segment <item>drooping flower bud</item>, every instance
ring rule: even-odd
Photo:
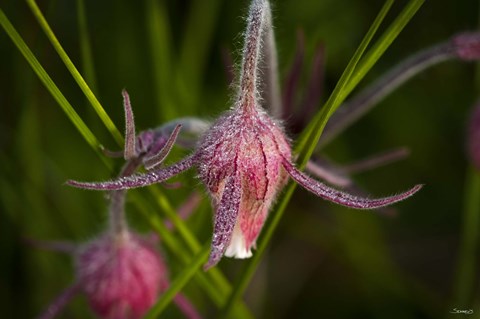
[[[239,258],[249,257],[272,204],[278,192],[287,182],[287,173],[282,168],[282,161],[291,159],[291,149],[281,126],[263,111],[260,104],[257,80],[261,46],[266,44],[261,42],[262,35],[272,32],[269,1],[254,1],[250,7],[237,100],[234,108],[218,119],[200,142],[198,147],[199,175],[211,194],[216,211],[214,221],[214,234],[210,259],[207,268],[217,263],[223,255]]]
[[[75,262],[78,283],[88,299],[92,309],[103,319],[140,319],[155,302],[159,293],[166,289],[168,285],[166,267],[160,255],[150,242],[131,232],[126,232],[120,237],[113,236],[109,233],[82,246],[76,255]]]
[[[216,251],[221,255],[212,258],[216,261],[225,251],[225,255],[240,258],[250,257],[252,247],[255,243],[271,205],[275,199],[276,193],[285,185],[287,178],[287,173],[281,168],[283,159],[291,159],[290,147],[280,127],[262,112],[250,112],[237,109],[225,115],[216,122],[200,144],[199,149],[199,175],[212,196],[215,207],[222,209],[230,205],[221,202],[229,200],[231,206],[238,206],[237,211],[222,211],[216,210],[214,237],[212,247],[212,254]],[[223,246],[228,243],[228,247]]]

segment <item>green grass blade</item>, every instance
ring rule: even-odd
[[[87,20],[84,0],[77,0],[77,15],[79,31],[80,45],[81,54],[82,60],[82,67],[85,79],[94,94],[98,94],[98,90],[94,65],[90,39]]]
[[[150,213],[154,209],[146,207],[145,202],[140,196],[133,196],[134,202],[138,209],[148,221],[151,227],[159,236],[163,247],[167,247],[176,257],[184,263],[188,263],[190,256],[188,249],[179,243],[167,228],[162,220],[156,214]],[[200,281],[201,285],[209,295],[216,305],[221,305],[222,295],[221,290],[214,286],[214,283],[206,278],[205,273],[200,272],[196,275],[203,277]]]
[[[119,145],[123,145],[123,137],[119,130],[116,127],[96,97],[75,66],[59,42],[39,8],[34,0],[26,0],[31,9],[35,17],[53,46],[69,71],[91,104],[106,127],[109,130],[113,137]]]
[[[362,60],[355,73],[350,80],[346,89],[343,94],[347,95],[351,93],[353,90],[375,64],[412,18],[423,4],[425,0],[411,0],[404,9],[371,49]],[[343,97],[345,100],[346,96]]]
[[[478,266],[478,243],[480,227],[480,171],[471,165],[467,169],[465,180],[464,201],[464,206],[462,216],[461,236],[457,263],[456,276],[454,284],[454,290],[453,307],[467,309],[472,308],[472,298],[474,295],[476,283],[478,279],[476,270]],[[474,83],[476,96],[480,96],[480,63],[476,62]],[[479,19],[476,24],[480,24],[480,15],[477,19]]]
[[[210,249],[210,245],[205,245],[201,250],[174,280],[166,292],[163,294],[161,296],[157,302],[150,310],[145,317],[145,319],[150,319],[158,317],[166,308],[170,304],[173,299],[190,280],[194,276],[196,272],[200,270],[201,265],[207,260]]]
[[[147,220],[154,231],[160,236],[163,246],[168,248],[182,263],[187,264],[190,262],[191,255],[188,253],[188,249],[179,243],[167,228],[162,220],[156,214],[148,213],[154,209],[146,207],[145,201],[139,196],[133,196],[134,203]],[[215,268],[215,271],[210,271],[207,273],[200,271],[196,274],[195,279],[208,295],[215,305],[219,307],[223,306],[226,300],[227,295],[231,290],[231,286],[219,270]],[[239,304],[234,313],[237,318],[254,318],[244,304]]]
[[[187,245],[193,253],[197,253],[201,247],[198,241],[192,232],[188,228],[185,224],[177,214],[175,210],[169,202],[166,196],[162,193],[158,187],[150,187],[151,192],[158,204],[162,209],[168,219],[170,219],[172,223],[185,241]]]
[[[324,107],[305,130],[306,134],[302,136],[301,140],[296,149],[300,154],[298,162],[300,167],[304,166],[313,152],[316,146],[326,124],[329,118],[364,77],[395,39],[415,14],[424,2],[424,0],[411,0],[402,11],[399,15],[371,49],[366,53],[364,58],[359,62],[351,76],[342,90],[338,91],[338,96],[330,103],[330,98]],[[309,144],[307,151],[303,152],[301,151]]]
[[[233,289],[223,309],[222,308],[221,318],[229,318],[232,309],[240,300],[251,280],[259,264],[269,242],[272,237],[275,230],[278,225],[295,189],[296,183],[290,183],[277,208],[271,221],[267,225],[266,229],[264,229],[255,253],[241,273],[234,285]]]
[[[60,106],[88,144],[93,148],[108,167],[111,167],[111,163],[107,161],[101,152],[101,145],[97,139],[64,96],[29,48],[22,38],[10,22],[2,10],[0,8],[0,23],[3,28],[30,65],[39,78]]]
[[[476,253],[478,245],[480,218],[480,172],[476,171],[473,167],[469,167],[466,176],[464,206],[462,231],[458,261],[455,286],[455,302],[453,306],[464,309],[471,307],[474,288],[476,282],[475,277],[477,264],[476,259]]]
[[[195,236],[185,224],[181,218],[179,218],[175,210],[168,201],[165,195],[156,187],[150,187],[149,190],[166,216],[172,223],[181,236],[190,251],[195,254],[199,252],[201,248],[201,246],[198,240]],[[229,282],[218,268],[213,268],[207,272],[208,278],[223,295],[226,296],[233,290]],[[252,317],[243,303],[239,303],[238,308],[234,311],[239,317],[246,318]],[[225,296],[222,299],[222,306],[225,302]]]
[[[321,110],[317,114],[308,126],[297,145],[296,150],[299,154],[298,163],[299,167],[304,167],[314,150],[316,143],[319,139],[328,119],[343,101],[346,96],[343,92],[348,85],[351,78],[356,70],[356,67],[382,22],[393,4],[393,0],[390,0],[385,2],[385,3],[365,36],[351,59],[329,98]]]

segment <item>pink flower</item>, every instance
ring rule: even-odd
[[[90,306],[99,317],[107,319],[140,319],[155,302],[159,293],[165,290],[168,285],[166,267],[158,253],[151,243],[131,232],[126,232],[120,236],[113,236],[109,233],[80,247],[75,259],[77,281],[88,299]]]
[[[133,319],[142,318],[146,313],[157,301],[169,285],[167,268],[160,253],[155,247],[157,239],[152,237],[143,237],[126,229],[119,233],[112,228],[101,236],[83,245],[78,246],[74,244],[62,242],[47,242],[29,241],[34,245],[47,249],[71,253],[74,258],[75,263],[76,281],[58,296],[37,319],[52,319],[56,317],[73,297],[79,293],[85,294],[93,312],[103,319]],[[174,301],[180,310],[190,319],[197,319],[201,318],[197,311],[189,301],[181,293],[175,296]]]
[[[226,256],[245,258],[251,256],[251,248],[255,243],[270,208],[279,190],[286,184],[288,175],[282,167],[283,161],[289,161],[291,157],[290,147],[280,126],[276,123],[264,112],[259,112],[255,109],[249,110],[240,105],[236,109],[221,117],[212,127],[200,142],[196,155],[198,163],[199,175],[212,197],[213,203],[216,208],[211,260],[218,261],[224,252]],[[254,103],[254,101],[242,101],[241,103]]]
[[[417,185],[406,192],[394,196],[377,199],[370,199],[358,197],[333,189],[322,183],[311,178],[296,168],[292,161],[291,147],[281,125],[266,113],[260,105],[259,90],[259,68],[262,46],[272,46],[273,36],[269,4],[267,0],[254,0],[250,8],[237,95],[232,109],[221,116],[201,138],[194,153],[169,167],[152,170],[144,174],[128,176],[105,182],[91,183],[68,181],[69,185],[81,188],[100,190],[114,190],[134,188],[162,182],[194,166],[198,169],[199,176],[210,194],[215,209],[211,253],[205,269],[215,266],[224,255],[239,258],[249,257],[269,211],[278,193],[285,185],[289,177],[316,195],[340,205],[360,209],[374,209],[395,203],[413,195],[420,189],[422,185]],[[275,104],[279,101],[266,92],[266,102]],[[264,72],[267,85],[274,80],[269,72]],[[150,163],[149,167],[154,167],[156,163]]]

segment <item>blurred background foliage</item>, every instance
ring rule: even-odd
[[[386,195],[403,190],[417,183],[426,183],[425,188],[411,199],[395,206],[398,215],[389,218],[372,212],[361,212],[333,206],[298,188],[244,299],[258,318],[446,318],[452,308],[475,309],[474,317],[480,317],[478,271],[468,278],[471,293],[460,303],[457,291],[457,268],[464,210],[468,164],[465,153],[465,125],[471,108],[478,99],[474,63],[447,62],[427,70],[400,88],[328,146],[324,154],[340,163],[348,163],[376,152],[400,146],[408,147],[412,153],[406,160],[356,176],[356,181],[372,195]],[[115,170],[109,170],[76,130],[3,30],[0,34],[0,148],[0,255],[0,307],[3,318],[29,318],[39,313],[64,288],[74,280],[71,259],[67,256],[30,247],[23,242],[24,238],[84,242],[102,231],[106,218],[106,201],[102,193],[82,191],[63,186],[66,179],[101,180],[114,176],[122,164],[120,160],[111,160]],[[126,88],[131,96],[138,130],[154,127],[173,117],[196,115],[212,119],[228,107],[231,98],[221,50],[230,50],[238,62],[248,1],[193,0],[173,1],[77,1],[64,1],[38,1],[39,5],[67,53],[79,69],[118,128],[124,130],[121,89]],[[273,3],[281,75],[285,76],[294,57],[297,29],[302,28],[306,38],[306,62],[303,81],[306,82],[315,48],[321,42],[327,47],[323,103],[384,1],[378,0],[280,0]],[[412,53],[449,38],[458,32],[477,29],[478,3],[472,0],[451,1],[437,0],[425,4],[360,86],[364,86]],[[26,4],[15,0],[2,0],[1,7],[58,86],[102,144],[109,149],[119,148],[100,121],[45,36]],[[209,242],[211,234],[211,212],[206,198],[187,223],[202,243]],[[215,317],[217,311],[207,296],[192,282],[183,290],[205,317]],[[191,175],[182,178],[185,188],[164,191],[175,206],[179,206],[198,184]],[[92,318],[83,297],[77,297],[62,314],[64,318]],[[136,229],[145,232],[150,229],[142,215],[129,202],[128,217]],[[244,261],[224,259],[218,267],[233,281]],[[173,277],[182,267],[169,250],[163,249]],[[165,317],[181,316],[175,307],[168,307]],[[398,1],[389,17],[401,9],[403,1]],[[79,3],[83,8],[85,21],[79,20]],[[477,248],[468,261],[474,263],[478,256]],[[87,34],[82,32],[82,22],[89,29]],[[170,162],[179,157],[173,153]]]

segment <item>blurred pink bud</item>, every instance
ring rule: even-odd
[[[167,271],[160,255],[150,243],[136,234],[126,231],[120,236],[114,236],[109,233],[81,247],[76,257],[77,281],[86,295],[92,308],[99,317],[107,319],[132,319],[141,318],[155,302],[159,293],[167,288]]]
[[[468,129],[467,143],[469,160],[476,168],[480,170],[480,102],[474,109],[471,115],[469,124]]]
[[[455,53],[460,59],[468,61],[476,60],[480,58],[480,33],[476,32],[470,32],[468,33],[463,33],[458,35],[454,37],[452,41],[454,48]]]

